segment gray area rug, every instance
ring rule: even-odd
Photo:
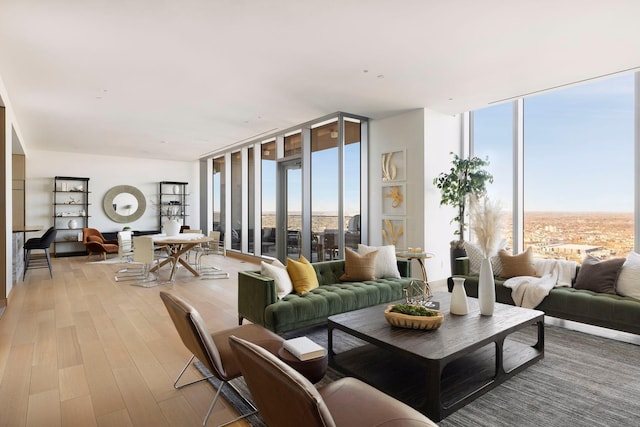
[[[484,426],[498,427],[527,426],[640,426],[640,346],[616,341],[558,327],[546,325],[545,330],[545,358],[439,422],[441,427]],[[287,333],[284,338],[306,335],[323,346],[327,345],[327,332],[324,326]],[[341,333],[334,340],[334,348],[339,352],[359,345],[360,341]],[[512,339],[531,344],[535,341],[532,330],[511,335]],[[330,369],[318,386],[341,377],[340,373]],[[241,378],[235,382],[245,395],[249,395]],[[258,416],[250,420],[252,426],[264,426]],[[237,397],[224,395],[235,407]]]

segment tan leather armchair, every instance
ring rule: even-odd
[[[192,355],[174,382],[174,387],[178,389],[211,378],[207,377],[186,384],[178,385],[179,380],[192,362],[196,358],[207,368],[212,375],[221,381],[220,385],[209,408],[202,425],[205,426],[224,386],[231,380],[242,375],[236,358],[230,347],[229,337],[235,335],[258,344],[274,354],[282,347],[283,339],[272,332],[258,325],[250,324],[226,330],[210,333],[198,311],[183,299],[173,294],[161,291],[160,296],[171,318],[184,345],[191,351]],[[233,422],[255,413],[256,411],[243,415],[229,422]]]
[[[291,426],[293,421],[298,425],[309,427],[344,426],[373,426],[398,427],[438,426],[428,418],[412,408],[374,388],[354,378],[344,378],[317,389],[303,376],[267,351],[239,337],[231,336],[230,345],[238,360],[242,374],[262,418],[270,427]]]

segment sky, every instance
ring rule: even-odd
[[[525,211],[590,212],[633,212],[633,180],[634,136],[633,108],[634,102],[633,73],[524,98],[524,159]],[[512,104],[508,103],[474,111],[474,155],[484,158],[488,156],[491,165],[487,168],[494,176],[494,183],[489,185],[489,196],[500,201],[505,209],[511,209],[512,179]]]

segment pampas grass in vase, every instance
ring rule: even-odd
[[[473,199],[470,215],[471,229],[475,235],[479,246],[485,258],[490,258],[495,252],[500,241],[501,215],[501,209],[500,202],[490,200],[488,196]]]
[[[480,270],[478,286],[478,298],[481,315],[490,316],[493,314],[495,303],[495,281],[491,265],[489,258],[493,255],[496,250],[500,237],[500,230],[501,214],[500,203],[496,201],[492,201],[486,196],[473,201],[470,217],[471,223],[471,229],[475,235],[479,246],[484,256]]]

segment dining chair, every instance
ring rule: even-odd
[[[178,296],[164,291],[160,291],[160,296],[184,345],[192,354],[174,382],[174,388],[179,389],[214,377],[221,381],[201,425],[205,426],[215,406],[224,387],[229,386],[235,388],[230,381],[242,375],[235,356],[230,347],[229,338],[233,335],[254,343],[272,354],[276,354],[282,346],[283,338],[268,330],[258,325],[250,324],[211,333],[199,313],[190,303]],[[212,374],[188,383],[179,384],[180,380],[195,358]],[[230,421],[222,425],[229,424],[256,413],[255,410]]]
[[[120,259],[124,260],[128,260],[132,259],[133,255],[132,232],[130,231],[121,231],[117,233],[118,247],[118,255]]]
[[[192,252],[194,255],[194,266],[197,262],[197,249],[202,245],[198,245],[186,252],[185,257],[187,262],[191,264],[190,260]],[[193,229],[187,228],[182,231],[182,233],[187,234],[202,234],[202,230],[200,229]]]
[[[344,426],[375,426],[396,427],[413,426],[438,427],[431,420],[416,410],[369,385],[354,378],[345,377],[317,389],[308,379],[274,355],[238,336],[231,336],[230,346],[238,361],[243,377],[264,422],[271,427],[287,427],[293,425],[309,427]]]
[[[130,284],[145,287],[152,287],[158,285],[158,274],[150,272],[155,262],[159,267],[159,263],[162,258],[156,255],[153,239],[149,236],[137,236],[133,238],[133,256],[130,265],[137,264],[134,268],[129,267],[118,272],[115,278],[116,282],[130,281],[135,282]]]
[[[198,270],[202,270],[202,257],[209,255],[221,255],[226,256],[226,251],[224,247],[224,243],[221,239],[221,231],[210,231],[208,236],[213,239],[212,241],[205,243],[201,245],[197,248],[196,267]],[[214,269],[219,269],[215,266]]]
[[[23,282],[25,278],[27,270],[32,269],[48,267],[51,279],[52,277],[52,268],[50,256],[50,245],[55,239],[57,232],[54,227],[50,227],[41,237],[32,238],[28,239],[23,246],[24,254],[24,262],[25,262],[23,274]],[[31,250],[39,250],[44,250],[44,258],[37,258],[32,260],[31,255]]]

